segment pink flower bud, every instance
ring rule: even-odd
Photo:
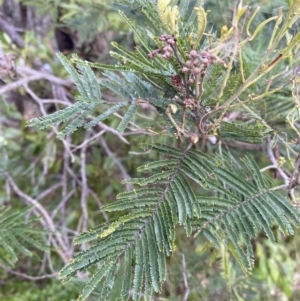
[[[190,85],[194,83],[194,79],[190,78],[189,77],[188,84],[190,84]]]
[[[193,65],[195,66],[199,66],[199,60],[197,58],[193,60]]]
[[[195,75],[199,75],[201,71],[200,68],[196,67],[197,68],[194,68],[193,72]]]
[[[191,67],[192,66],[192,62],[190,60],[185,63],[185,64],[187,67]]]
[[[210,54],[206,51],[202,51],[200,54],[200,56],[205,57],[206,57]]]
[[[205,64],[209,63],[208,62],[208,58],[201,58],[201,61]]]
[[[168,44],[173,45],[175,44],[175,42],[174,38],[169,38],[167,41]]]
[[[197,56],[198,55],[196,50],[192,50],[189,55],[190,58],[196,58]]]
[[[159,53],[159,49],[154,49],[156,50],[151,51],[148,55],[149,58],[153,58]]]
[[[171,46],[170,45],[166,45],[163,49],[164,52],[171,52],[172,50]]]
[[[168,59],[169,59],[171,55],[169,51],[168,53],[167,50],[162,56],[163,58],[167,60]]]
[[[187,67],[183,67],[182,70],[183,73],[185,73],[189,72],[189,69]]]

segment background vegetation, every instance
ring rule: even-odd
[[[139,144],[151,140],[154,132],[163,131],[163,125],[156,121],[154,109],[149,106],[130,123],[129,130],[121,135],[115,129],[122,117],[117,114],[87,131],[80,129],[63,140],[57,140],[58,125],[46,131],[26,127],[26,121],[51,113],[75,102],[76,87],[56,56],[58,50],[66,55],[77,53],[79,57],[88,61],[114,64],[115,60],[108,55],[113,40],[132,51],[140,42],[117,12],[120,8],[139,23],[145,22],[143,16],[112,1],[98,0],[2,0],[0,11],[0,213],[0,299],[10,301],[75,300],[87,279],[84,273],[64,287],[57,278],[57,273],[79,249],[73,245],[73,240],[80,232],[88,230],[101,222],[116,218],[117,213],[108,215],[98,209],[114,201],[118,193],[124,191],[123,178],[138,177],[136,167],[156,158],[155,154],[145,155]],[[252,275],[247,279],[226,250],[216,253],[210,243],[202,236],[188,239],[179,227],[175,255],[169,259],[167,267],[170,272],[161,295],[153,300],[300,300],[300,290],[299,233],[292,237],[283,236],[275,229],[277,244],[267,241],[263,232],[253,243],[256,262]],[[209,27],[219,34],[223,25],[228,25],[239,3],[234,1],[208,1],[203,4],[209,12]],[[254,156],[259,165],[273,164],[265,161],[265,146],[261,144],[252,145],[241,142],[233,142],[226,145],[236,155],[246,151]],[[256,20],[257,24],[276,13],[281,5],[286,12],[289,1],[262,1],[244,1],[243,5],[248,4],[254,8],[261,4],[261,10]],[[266,45],[262,33],[248,50],[248,57],[254,62],[260,58],[260,50]],[[112,102],[118,102],[118,98],[109,91],[102,90],[103,99]],[[207,153],[214,152],[218,146],[204,142],[200,148]],[[178,142],[163,135],[158,139],[174,147]],[[272,108],[262,101],[262,109],[272,117]],[[275,181],[282,182],[275,169],[271,169],[270,174]],[[285,131],[287,125],[284,121],[273,125]],[[6,236],[7,229],[15,229],[15,236]],[[16,247],[11,251],[5,243],[6,239]],[[97,301],[97,289],[89,299]],[[104,77],[99,70],[95,70],[99,80]],[[265,34],[271,33],[272,24],[265,29]],[[126,184],[125,189],[130,191],[132,184]],[[288,169],[288,163],[282,162],[282,167]],[[35,229],[45,229],[43,233]]]

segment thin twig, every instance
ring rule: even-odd
[[[35,206],[34,207],[43,217],[40,222],[44,225],[45,228],[51,230],[56,240],[52,240],[53,243],[56,248],[56,251],[60,256],[64,262],[66,264],[71,256],[69,253],[68,249],[63,240],[61,234],[57,231],[54,223],[47,211],[40,203],[23,192],[17,185],[12,178],[8,173],[5,173],[5,176],[13,190],[19,197],[24,199],[27,203],[28,203]],[[36,215],[38,216],[37,212]],[[58,243],[59,245],[56,244]]]
[[[8,269],[4,266],[1,264],[0,263],[1,268],[5,269],[5,271],[11,274],[16,275],[23,278],[34,281],[40,280],[44,279],[57,277],[58,273],[49,274],[45,274],[41,276],[31,276],[17,271]]]
[[[48,195],[52,193],[57,189],[61,187],[62,185],[61,183],[57,183],[53,185],[52,186],[45,190],[35,198],[37,202],[38,201],[39,201],[46,197]]]
[[[131,178],[127,172],[125,168],[122,164],[110,149],[107,144],[104,138],[102,136],[98,138],[101,145],[106,153],[112,160],[119,169],[122,175],[123,179],[129,179]],[[133,186],[131,183],[127,183],[126,186],[126,190],[128,191],[133,190]]]
[[[41,99],[32,91],[27,84],[25,84],[23,85],[26,91],[33,99],[39,106],[41,112],[44,116],[48,114],[47,113],[45,109]],[[76,161],[75,160],[75,158],[70,150],[68,142],[64,139],[62,139],[62,141],[66,150],[67,151],[69,152],[71,159],[72,162]],[[58,131],[54,126],[52,127],[55,133],[58,134]]]
[[[57,207],[53,210],[51,214],[51,218],[54,219],[54,218],[61,209],[61,212],[63,207],[64,209],[64,207],[67,202],[72,196],[76,191],[77,190],[73,189],[69,191],[63,198],[59,203]],[[63,212],[61,217],[66,218],[65,214]]]
[[[277,169],[280,175],[284,181],[285,185],[289,187],[290,179],[285,173],[279,165],[274,155],[273,151],[271,147],[270,137],[268,134],[267,139],[267,153],[270,160],[273,165],[277,165],[278,166]]]
[[[88,217],[87,200],[89,192],[88,193],[88,188],[86,170],[86,154],[87,146],[85,143],[81,149],[80,155],[81,169],[81,188],[82,186],[81,193],[81,201],[80,201],[82,213],[82,229],[83,231],[87,231],[88,223]],[[84,140],[88,139],[89,133],[90,132],[86,132]]]
[[[185,257],[183,253],[182,256],[182,272],[184,284],[184,288],[185,290],[184,295],[182,301],[187,301],[187,300],[189,293],[190,290],[187,279],[187,271]]]
[[[72,148],[72,152],[74,152],[79,149],[81,149],[81,148],[86,146],[91,142],[100,136],[102,136],[106,131],[107,130],[103,130],[99,132],[88,139],[84,139],[84,140],[81,144],[76,146],[73,150]]]
[[[62,79],[46,72],[44,71],[45,72],[35,70],[26,66],[18,66],[16,70],[18,74],[25,76],[35,76],[40,80],[42,80],[43,79],[55,84],[63,86],[69,87],[74,85],[75,86],[73,81],[70,79]]]
[[[1,88],[0,89],[0,95],[4,95],[3,94],[18,88],[24,85],[25,84],[29,83],[31,81],[39,80],[42,78],[38,75],[31,75],[33,76],[28,76],[14,82],[10,83],[6,85]]]
[[[99,208],[100,208],[100,210],[103,205],[102,203],[95,192],[91,189],[89,187],[89,192],[91,195],[95,200]],[[101,212],[103,216],[106,223],[110,222],[109,221],[109,218],[106,212],[102,210],[101,211]]]
[[[12,42],[20,48],[23,49],[25,45],[25,44],[22,38],[19,34],[14,26],[6,21],[2,12],[0,12],[0,30],[3,31],[11,38]]]
[[[66,204],[67,200],[71,197],[76,190],[75,189],[71,190],[68,194],[68,170],[70,162],[70,154],[66,148],[64,148],[63,163],[62,185],[62,199],[57,207],[62,210],[61,211],[60,218],[62,227],[63,235],[66,244],[69,245],[69,240],[66,231],[66,214],[67,216],[66,209]],[[70,136],[66,138],[67,143],[71,145],[71,138]],[[51,215],[54,216],[54,210]]]

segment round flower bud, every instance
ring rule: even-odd
[[[197,68],[194,68],[193,72],[195,75],[199,75],[201,71],[200,68],[196,67]]]
[[[201,58],[201,61],[205,64],[209,63],[208,62],[208,58]]]
[[[172,49],[170,45],[166,45],[163,49],[163,51],[168,52],[172,51]]]
[[[190,58],[196,58],[197,56],[198,55],[196,50],[192,50],[189,55]]]
[[[195,66],[199,66],[199,60],[197,58],[193,60],[193,65]]]
[[[186,62],[185,64],[189,69],[192,65],[192,62],[190,60]]]
[[[182,70],[183,73],[185,73],[189,72],[189,69],[187,67],[183,67]]]
[[[169,59],[171,55],[169,51],[168,53],[167,51],[161,56],[165,59]]]
[[[169,38],[167,41],[168,44],[173,45],[175,44],[175,42],[174,38]]]

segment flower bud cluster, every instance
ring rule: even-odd
[[[193,74],[195,76],[200,75],[203,69],[201,66],[202,64],[205,70],[209,64],[213,64],[216,63],[216,56],[206,51],[202,51],[199,53],[195,50],[191,50],[189,54],[189,60],[186,61],[183,68],[182,67],[182,72],[187,74],[188,72],[191,76],[188,80],[188,84],[192,85],[194,82]]]
[[[201,52],[199,57],[203,64],[208,65],[208,64],[212,64],[216,63],[216,60],[217,58],[215,54],[207,52],[208,51],[203,51]]]
[[[176,40],[174,36],[172,35],[168,35],[164,34],[159,37],[159,40],[165,42],[165,43],[164,47],[160,49],[156,49],[150,52],[148,55],[149,58],[154,58],[158,53],[162,53],[162,57],[167,60],[168,59],[170,58],[173,50],[172,47],[176,42]]]
[[[197,105],[194,99],[187,98],[183,100],[183,104],[184,108],[188,108],[192,110],[195,110],[197,107]]]

